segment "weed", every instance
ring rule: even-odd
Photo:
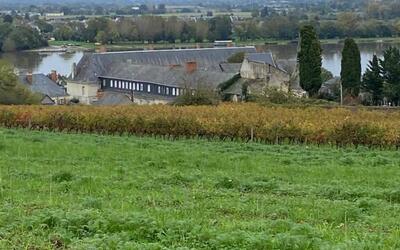
[[[73,178],[73,174],[69,172],[65,171],[61,171],[61,172],[56,173],[52,175],[52,180],[55,182],[59,182],[57,183],[64,182],[68,182],[72,180]]]

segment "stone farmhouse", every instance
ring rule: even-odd
[[[260,91],[264,88],[269,86],[279,88],[287,92],[289,81],[289,74],[279,67],[274,61],[271,53],[257,53],[255,47],[225,47],[221,48],[184,49],[176,50],[150,50],[144,51],[110,52],[86,54],[77,65],[73,66],[72,74],[67,82],[67,91],[69,95],[85,104],[110,105],[135,103],[139,104],[170,103],[187,89],[194,88],[199,84],[217,90],[221,84],[231,81],[234,86],[224,93],[234,100],[240,99],[243,94],[241,85],[246,83],[256,91]],[[237,53],[245,53],[246,57],[243,63],[228,63],[228,58]]]

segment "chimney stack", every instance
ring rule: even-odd
[[[195,61],[190,61],[186,62],[186,72],[190,74],[196,71],[197,69],[197,62]]]
[[[52,70],[50,75],[50,79],[55,82],[58,82],[58,78],[57,71],[56,70]]]
[[[73,79],[75,79],[77,71],[77,64],[75,63],[72,64],[71,77]]]
[[[26,79],[29,84],[32,84],[33,82],[33,76],[32,72],[28,72],[26,76]]]

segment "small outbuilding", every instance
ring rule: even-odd
[[[32,91],[32,92],[37,93],[42,95],[41,104],[46,105],[59,105],[66,104],[69,98],[68,94],[66,93],[66,89],[58,84],[47,76],[43,74],[38,74],[26,73],[28,74],[19,75],[19,80],[21,84],[22,84]]]

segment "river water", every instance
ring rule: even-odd
[[[73,52],[69,53],[65,52],[48,52],[44,53],[36,52],[16,52],[12,53],[0,53],[0,59],[7,61],[13,65],[21,72],[26,72],[30,71],[34,73],[42,73],[47,74],[51,72],[51,70],[56,70],[60,74],[66,76],[70,75],[72,70],[72,64],[75,62],[79,62],[83,55],[83,52]]]
[[[68,53],[62,52],[45,53],[33,52],[16,52],[14,53],[1,53],[0,58],[8,61],[21,71],[31,71],[35,73],[41,73],[48,74],[52,70],[56,70],[62,75],[69,75],[71,72],[72,64],[79,61],[85,52],[72,52]],[[330,71],[336,76],[340,76],[341,51],[343,47],[343,44],[323,44],[323,66]],[[359,46],[361,54],[361,60],[363,72],[366,68],[369,60],[371,60],[373,55],[376,54],[381,57],[384,50],[390,46],[400,47],[400,44],[382,43],[361,43]],[[276,59],[285,60],[295,60],[297,52],[297,44],[290,44],[288,45],[266,45],[266,49],[271,51]]]
[[[322,47],[323,67],[333,73],[333,75],[338,76],[340,75],[341,67],[341,52],[343,48],[343,44],[323,44]],[[391,46],[400,47],[400,44],[388,43],[360,43],[358,45],[360,50],[362,71],[364,72],[373,56],[375,53],[378,57],[382,57],[383,51]],[[297,44],[290,44],[288,45],[267,45],[266,48],[271,51],[276,59],[285,60],[295,60],[297,53]]]

